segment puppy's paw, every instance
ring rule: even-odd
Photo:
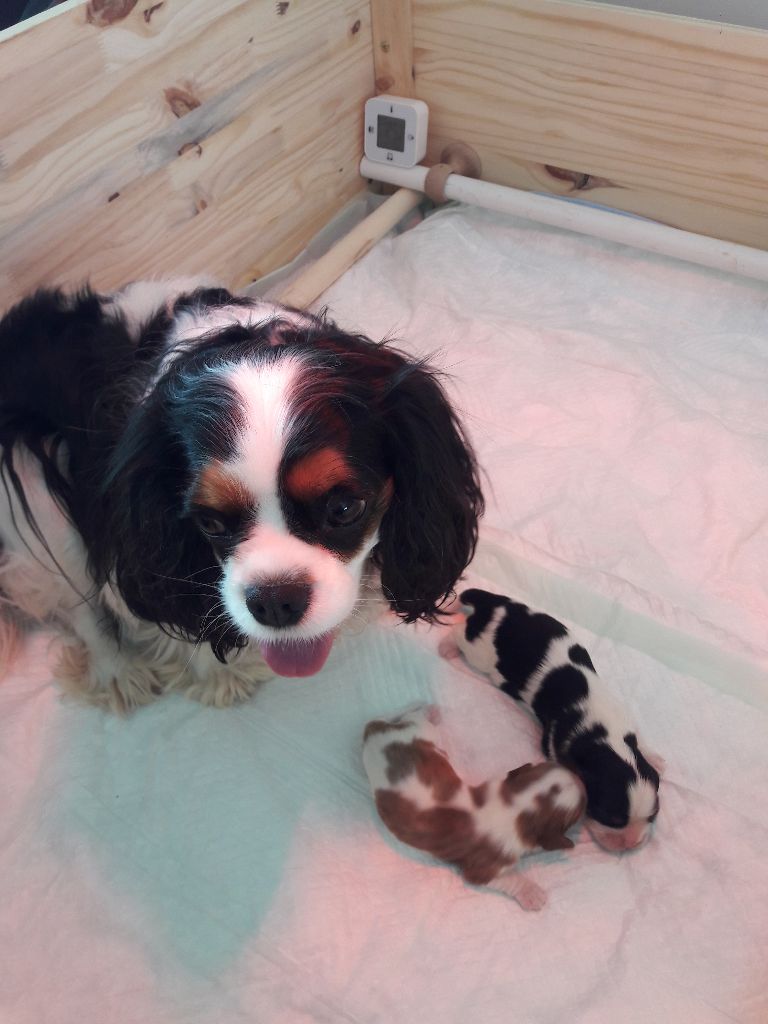
[[[547,894],[539,885],[529,880],[520,880],[525,883],[516,891],[514,897],[523,909],[527,911],[539,911],[547,904]]]
[[[509,873],[499,877],[491,883],[490,887],[503,894],[516,900],[525,911],[539,911],[547,904],[547,894],[539,885],[530,879],[515,873]]]

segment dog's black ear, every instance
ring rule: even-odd
[[[396,612],[408,623],[420,618],[433,621],[443,600],[450,594],[473,555],[477,540],[478,520],[484,507],[474,452],[435,373],[422,363],[403,363],[391,379],[382,406],[394,490],[391,502],[380,528],[380,541],[374,554],[381,571],[382,589]]]
[[[112,455],[102,491],[109,517],[95,546],[100,578],[110,577],[130,610],[136,615],[184,637],[208,641],[220,661],[237,642],[230,622],[214,628],[221,608],[216,589],[221,574],[210,546],[185,514],[184,497],[189,484],[190,470],[184,448],[170,424],[162,386],[134,410]]]

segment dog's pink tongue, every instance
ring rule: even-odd
[[[289,677],[303,677],[310,676],[320,671],[327,659],[335,639],[331,632],[318,638],[311,640],[290,641],[281,643],[264,643],[260,645],[262,654],[269,667],[278,675]]]

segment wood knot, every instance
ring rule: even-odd
[[[350,34],[354,36],[359,33],[361,26],[361,22],[358,18],[352,25],[350,30]]]
[[[120,191],[115,192],[109,196],[107,202],[110,203],[117,199],[120,195]]]
[[[144,9],[143,14],[144,19],[145,23],[149,24],[154,13],[154,12],[158,10],[164,6],[164,0],[149,7]]]
[[[175,117],[180,118],[184,116],[196,108],[200,106],[200,101],[190,90],[176,87],[170,87],[164,90],[165,98]]]
[[[88,0],[86,7],[86,19],[88,23],[98,27],[106,27],[127,17],[137,4],[138,0]]]
[[[198,157],[202,156],[203,150],[201,144],[195,141],[191,141],[181,146],[177,153],[178,156],[182,156],[188,152],[195,151]]]
[[[551,165],[545,165],[546,171],[553,177],[559,180],[566,181],[570,181],[574,186],[575,190],[583,189],[589,181],[589,174]]]
[[[569,191],[584,191],[600,187],[617,187],[613,181],[584,172],[580,172],[551,165],[544,165],[546,172],[557,180],[572,182],[573,188]]]

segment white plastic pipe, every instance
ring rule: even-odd
[[[491,210],[516,215],[533,221],[622,244],[669,257],[763,281],[768,283],[768,252],[686,231],[648,220],[640,219],[474,179],[451,173],[445,182],[445,198]],[[363,177],[415,190],[423,191],[428,168],[420,165],[413,168],[398,168],[373,162],[364,157],[359,170]]]

